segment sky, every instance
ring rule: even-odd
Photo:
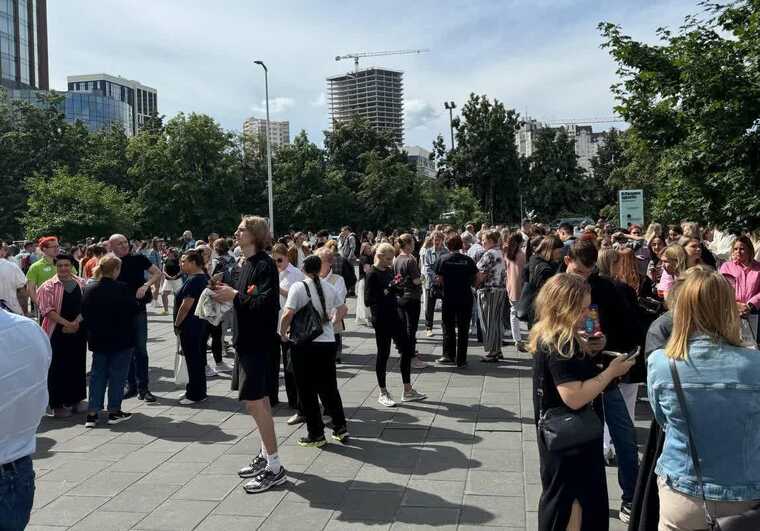
[[[697,0],[481,0],[354,1],[164,0],[48,0],[48,21],[51,88],[66,90],[66,75],[105,73],[131,78],[158,90],[158,110],[169,118],[180,112],[209,114],[226,129],[239,130],[247,116],[264,117],[264,71],[252,61],[261,59],[268,65],[271,120],[290,120],[291,139],[302,129],[319,145],[329,124],[325,94],[327,77],[353,70],[353,61],[335,62],[335,56],[351,53],[406,49],[430,49],[426,54],[388,56],[361,60],[360,67],[378,66],[404,71],[405,144],[429,148],[439,132],[448,138],[448,114],[442,102],[454,101],[460,109],[470,93],[483,94],[540,121],[612,117],[615,102],[608,87],[616,81],[616,65],[600,45],[602,41],[596,25],[603,20],[619,24],[633,39],[655,42],[655,29],[662,26],[677,28],[687,14],[697,12]],[[595,130],[609,128],[610,124],[597,124]]]

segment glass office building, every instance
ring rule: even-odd
[[[133,136],[132,119],[132,108],[128,103],[113,99],[100,94],[90,93],[67,92],[58,94],[63,96],[64,100],[58,104],[58,109],[64,113],[66,121],[73,124],[79,121],[89,130],[94,132],[108,128],[117,123],[122,126],[128,136]],[[32,89],[11,89],[8,94],[12,99],[21,100],[33,105],[40,107],[46,104],[40,98],[40,94],[46,94],[46,92]]]
[[[48,73],[47,29],[46,0],[0,0],[0,85],[10,89],[37,88],[45,90],[49,88]]]

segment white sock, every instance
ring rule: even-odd
[[[265,458],[267,458],[267,453],[265,448],[263,444],[262,443],[260,450],[260,455]]]
[[[275,474],[279,473],[281,468],[281,464],[278,456],[275,452],[275,454],[267,455],[267,467]]]

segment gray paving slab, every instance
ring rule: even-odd
[[[374,373],[375,345],[372,329],[357,327],[349,317],[344,338],[343,364],[338,367],[339,384],[352,437],[346,445],[330,444],[320,449],[298,447],[297,439],[306,433],[304,427],[285,424],[293,412],[282,404],[273,408],[280,458],[288,471],[289,482],[271,491],[253,496],[245,494],[236,472],[258,452],[261,444],[254,424],[230,390],[228,378],[209,379],[209,400],[195,407],[182,407],[176,402],[182,390],[173,385],[174,340],[169,318],[149,312],[151,375],[158,402],[150,405],[133,398],[124,402],[124,409],[134,413],[131,422],[85,430],[82,414],[68,419],[42,419],[34,463],[39,477],[30,529],[174,530],[325,529],[535,529],[540,488],[529,357],[505,346],[505,362],[487,365],[477,361],[483,350],[473,343],[469,368],[463,371],[434,365],[412,372],[413,385],[428,395],[428,400],[386,408],[377,403],[377,387]],[[419,337],[420,358],[432,362],[440,353],[440,327],[432,338]],[[394,352],[389,362],[388,386],[393,395],[400,398],[399,358]],[[615,469],[607,469],[612,513],[616,513],[620,495]],[[623,529],[613,517],[610,529]]]

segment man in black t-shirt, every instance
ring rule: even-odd
[[[124,396],[125,400],[135,396],[147,402],[155,402],[155,398],[149,390],[149,368],[147,347],[148,327],[146,305],[152,300],[151,287],[159,283],[161,276],[161,271],[142,254],[129,254],[129,243],[126,237],[120,234],[113,234],[109,240],[110,251],[122,260],[120,276],[116,279],[127,284],[130,293],[134,293],[140,305],[140,310],[135,316],[133,330],[124,332],[135,334],[135,346],[133,358],[130,366],[127,385]],[[146,271],[149,275],[148,281],[145,278]]]
[[[460,252],[462,248],[462,238],[458,235],[454,234],[447,239],[446,246],[450,252],[438,259],[433,266],[433,271],[436,276],[436,282],[441,282],[443,286],[442,313],[443,345],[443,355],[437,362],[444,364],[456,363],[458,367],[466,367],[466,362],[469,328],[473,305],[473,297],[472,290],[478,270],[474,261],[468,256]]]

